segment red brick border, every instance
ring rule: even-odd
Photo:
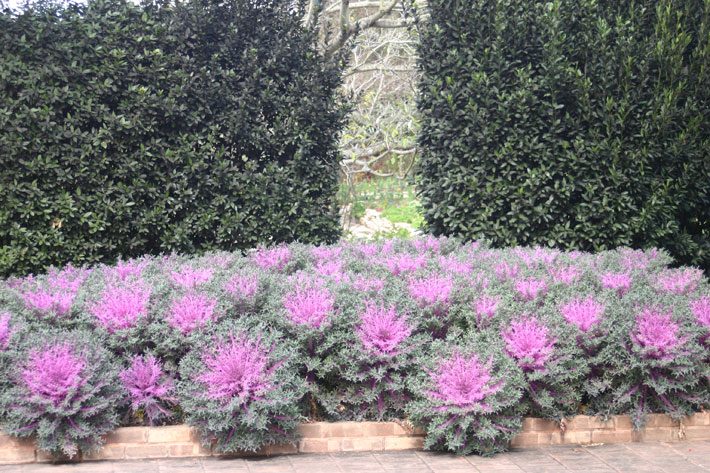
[[[577,416],[560,423],[538,418],[524,418],[523,431],[514,438],[511,445],[515,447],[533,447],[560,444],[617,443],[648,441],[670,441],[710,439],[710,412],[702,412],[686,418],[682,421],[674,421],[664,414],[652,414],[647,425],[642,431],[633,431],[629,416],[615,416],[604,422],[590,416]],[[301,437],[297,445],[283,445],[271,446],[260,451],[256,455],[268,455],[299,452],[318,453],[357,451],[390,451],[423,448],[423,432],[403,422],[318,422],[302,424],[299,429]],[[132,427],[120,428],[106,437],[106,443],[98,453],[91,455],[84,455],[83,460],[111,460],[209,456],[216,455],[211,449],[201,446],[194,430],[185,425],[159,427]],[[0,464],[43,462],[52,461],[51,457],[42,452],[36,450],[32,440],[13,438],[0,433]]]

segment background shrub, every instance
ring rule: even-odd
[[[340,63],[325,61],[315,50],[312,33],[300,27],[301,15],[289,0],[207,2],[193,1],[172,5],[163,2],[136,4],[122,0],[93,0],[84,5],[38,5],[18,14],[0,10],[0,205],[0,274],[23,274],[55,264],[97,262],[170,251],[193,252],[204,250],[252,248],[260,242],[301,241],[314,242],[333,241],[339,233],[335,195],[337,183],[337,140],[345,112],[337,89],[340,83]]]
[[[423,24],[419,50],[421,71],[419,109],[422,115],[421,160],[417,176],[426,221],[431,232],[473,239],[484,237],[498,247],[534,244],[595,251],[621,246],[665,248],[678,262],[710,267],[710,166],[710,103],[708,73],[710,63],[709,4],[703,0],[623,1],[433,0],[428,3],[432,20]]]

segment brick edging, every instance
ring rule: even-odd
[[[577,416],[559,423],[539,418],[524,418],[522,432],[515,437],[511,443],[512,447],[531,447],[568,444],[617,443],[647,441],[670,441],[710,439],[710,412],[700,412],[677,422],[663,414],[651,414],[644,430],[633,431],[629,416],[613,416],[607,422],[588,416]],[[318,422],[301,424],[299,431],[301,438],[296,445],[278,445],[268,447],[257,453],[244,455],[268,455],[290,453],[319,453],[361,451],[392,451],[422,448],[424,433],[405,422]],[[106,443],[98,453],[84,456],[82,460],[130,460],[173,457],[194,457],[220,455],[200,444],[197,432],[185,425],[158,427],[121,427],[106,437]],[[36,449],[33,441],[29,439],[17,439],[0,433],[0,464],[11,464],[53,461],[52,457]]]

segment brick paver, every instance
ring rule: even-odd
[[[679,473],[710,472],[710,441],[688,441],[677,443],[633,443],[613,445],[579,446],[565,446],[529,449],[516,449],[489,459],[475,456],[459,457],[453,455],[416,451],[358,453],[286,455],[266,458],[231,459],[207,458],[145,460],[141,461],[91,462],[58,465],[44,464],[12,465],[0,466],[0,473],[209,473],[382,473],[387,472],[426,473],[473,473],[486,472],[497,473],[590,472],[658,472]]]

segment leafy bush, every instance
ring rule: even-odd
[[[293,244],[259,248],[246,255],[222,252],[190,257],[175,255],[124,260],[113,266],[51,268],[48,274],[0,281],[0,398],[0,416],[8,417],[19,395],[16,375],[1,374],[24,369],[29,350],[42,346],[44,334],[79,331],[85,345],[101,355],[111,387],[107,412],[124,426],[187,422],[200,429],[204,441],[223,451],[254,450],[270,443],[296,441],[295,425],[301,420],[381,420],[406,417],[427,430],[427,448],[466,453],[490,454],[505,448],[527,414],[559,421],[580,413],[597,415],[630,414],[640,429],[648,412],[665,412],[677,418],[697,410],[710,408],[708,370],[710,359],[710,285],[701,271],[690,267],[670,269],[666,252],[623,249],[593,254],[536,247],[498,250],[476,242],[462,243],[452,238],[428,238],[319,246]],[[63,295],[70,294],[66,304],[36,303]]]
[[[230,324],[220,326],[216,335],[205,336],[192,352],[185,357],[180,365],[181,380],[178,386],[180,402],[188,423],[198,428],[206,445],[215,442],[214,448],[219,452],[255,451],[265,445],[295,441],[295,429],[302,418],[298,408],[298,402],[305,392],[305,387],[293,367],[295,353],[284,338],[277,332],[262,327],[250,330]]]
[[[523,408],[520,402],[523,383],[521,374],[510,358],[505,356],[492,344],[478,344],[469,340],[464,347],[436,342],[432,347],[433,356],[423,361],[421,373],[412,379],[411,386],[418,398],[409,405],[408,410],[413,421],[426,427],[425,448],[449,451],[459,454],[475,453],[489,455],[506,450],[509,440],[521,429]]]
[[[90,334],[81,332],[70,332],[61,334],[33,333],[23,341],[24,349],[17,352],[7,373],[11,386],[0,394],[0,407],[2,427],[9,434],[22,437],[35,436],[39,450],[74,457],[79,451],[90,452],[98,449],[103,442],[102,436],[119,426],[118,409],[124,398],[124,393],[117,379],[117,367],[105,349],[93,342]]]
[[[635,2],[491,0],[464,1],[429,0],[430,21],[421,24],[419,54],[421,71],[419,109],[422,116],[421,156],[416,178],[429,231],[468,239],[487,238],[494,246],[539,245],[594,251],[624,246],[665,248],[677,262],[710,268],[710,207],[708,153],[710,142],[708,85],[710,6],[702,0],[644,0]]]
[[[419,332],[417,317],[410,311],[402,312],[397,307],[407,307],[402,304],[397,304],[370,293],[368,297],[344,308],[340,318],[330,337],[335,348],[331,356],[333,361],[325,381],[327,388],[318,392],[318,400],[324,407],[329,418],[341,420],[382,420],[401,419],[405,414],[405,409],[412,396],[406,382],[407,377],[421,369],[417,363],[419,354],[426,350],[430,336]],[[356,293],[355,298],[362,299],[364,295]]]
[[[131,402],[131,410],[134,414],[141,413],[146,417],[149,424],[153,425],[162,418],[171,417],[170,405],[175,404],[176,400],[174,396],[174,383],[172,379],[164,374],[161,362],[151,355],[133,357],[129,366],[119,374],[124,387],[129,394]]]
[[[602,396],[594,400],[595,410],[601,413],[630,412],[634,426],[640,427],[645,424],[647,414],[662,411],[678,420],[710,402],[710,393],[707,382],[708,371],[707,350],[698,343],[698,337],[703,331],[704,327],[698,325],[690,318],[681,319],[674,316],[672,308],[660,306],[641,306],[633,312],[635,317],[617,321],[617,329],[614,334],[615,341],[606,347],[606,351],[599,354],[602,368],[609,387]]]
[[[51,264],[113,262],[117,259],[175,251],[192,253],[210,249],[246,249],[263,242],[294,241],[322,242],[337,239],[339,228],[335,196],[337,189],[338,136],[345,113],[339,93],[341,63],[326,60],[315,50],[313,33],[300,26],[301,12],[288,0],[164,3],[91,0],[85,5],[40,2],[17,14],[0,9],[0,188],[0,275],[42,271]],[[53,301],[59,310],[68,301]]]

